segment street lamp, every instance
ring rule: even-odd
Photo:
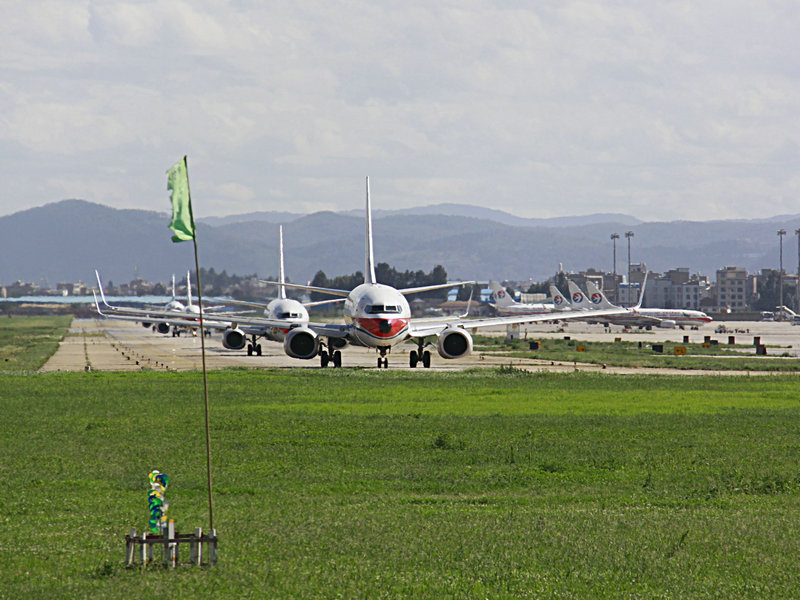
[[[797,310],[800,314],[800,228],[795,229],[795,233],[798,237],[798,273],[796,285],[796,296]]]
[[[634,232],[628,231],[624,234],[627,239],[628,265],[628,276],[627,280],[628,282],[628,295],[627,299],[629,307],[631,304],[631,297],[630,299],[631,291],[631,239],[634,235]]]
[[[777,232],[779,239],[779,246],[780,248],[779,257],[779,309],[782,315],[783,305],[783,275],[782,252],[782,242],[783,238],[786,234],[786,230],[780,228]]]
[[[619,288],[617,283],[616,262],[616,241],[620,236],[616,233],[612,233],[610,237],[612,241],[613,247],[613,279],[615,288],[614,299],[615,297],[615,302],[619,303]],[[798,269],[800,273],[800,262]],[[798,243],[800,244],[800,240]]]

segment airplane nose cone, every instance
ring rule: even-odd
[[[391,323],[387,320],[381,320],[378,325],[378,328],[381,333],[386,334],[390,333],[391,329]]]

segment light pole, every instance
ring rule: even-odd
[[[630,296],[631,294],[631,239],[634,235],[633,231],[628,231],[624,234],[627,239],[628,266],[627,288],[628,292],[627,296],[628,306],[632,305]]]
[[[616,241],[620,236],[616,233],[612,233],[610,237],[612,241],[613,247],[613,277],[615,293],[614,294],[615,303],[619,303],[619,287],[617,283],[616,262]],[[800,273],[800,262],[798,268]]]
[[[782,253],[782,242],[783,238],[786,234],[786,230],[780,228],[777,232],[779,239],[779,249],[780,247],[779,256],[779,311],[782,316],[783,298],[783,276]]]
[[[796,286],[796,307],[799,314],[800,312],[800,227],[799,229],[795,229],[795,233],[798,237],[798,272]]]

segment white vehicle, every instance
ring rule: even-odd
[[[637,306],[621,309],[626,311],[622,314],[603,317],[601,321],[624,326],[672,328],[678,327],[682,328],[686,326],[701,326],[714,320],[705,313],[701,311],[685,309],[675,309],[641,308],[646,282],[646,274],[645,279]],[[593,282],[587,281],[586,285],[590,300],[589,305],[599,310],[604,310],[615,307],[597,287]]]
[[[455,359],[468,355],[472,349],[472,338],[469,332],[479,328],[553,320],[551,314],[488,318],[447,320],[442,318],[412,319],[410,308],[405,296],[417,292],[452,287],[474,282],[467,282],[401,289],[377,283],[374,266],[369,178],[366,181],[366,235],[364,283],[351,290],[341,290],[291,284],[285,286],[344,297],[344,325],[313,323],[292,329],[285,337],[284,348],[287,354],[295,358],[308,359],[320,356],[321,366],[326,366],[331,358],[337,367],[342,358],[335,342],[343,340],[350,344],[374,348],[379,354],[377,365],[384,368],[388,367],[388,355],[393,347],[409,339],[416,340],[417,348],[409,353],[409,364],[413,369],[420,362],[426,367],[430,366],[430,353],[426,348],[426,338],[436,338],[435,347],[442,358]],[[581,312],[559,315],[560,319],[580,316]],[[619,314],[622,310],[616,308],[601,312],[605,314]]]
[[[489,286],[492,291],[490,304],[498,314],[503,315],[538,314],[549,313],[556,310],[554,303],[523,303],[515,301],[504,286],[495,281],[490,281]]]

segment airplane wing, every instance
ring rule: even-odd
[[[347,297],[350,293],[350,290],[343,290],[330,288],[326,288],[306,285],[288,283],[284,283],[262,280],[259,282],[269,285],[283,286],[295,289],[300,289],[310,291],[314,291],[331,295]]]
[[[589,311],[572,311],[565,313],[551,313],[527,315],[471,319],[464,319],[453,321],[430,322],[419,323],[413,318],[409,324],[409,336],[414,337],[422,337],[439,334],[447,328],[456,327],[469,330],[490,327],[504,326],[516,324],[525,324],[545,322],[559,320],[572,320],[590,316],[594,318],[604,316],[622,315],[628,313],[625,309],[616,309]]]
[[[221,303],[238,305],[256,308],[264,309],[267,307],[267,303],[263,303],[223,298],[211,298],[210,300]],[[340,302],[344,302],[344,298],[337,298],[312,302],[302,303],[304,307],[309,307]]]

